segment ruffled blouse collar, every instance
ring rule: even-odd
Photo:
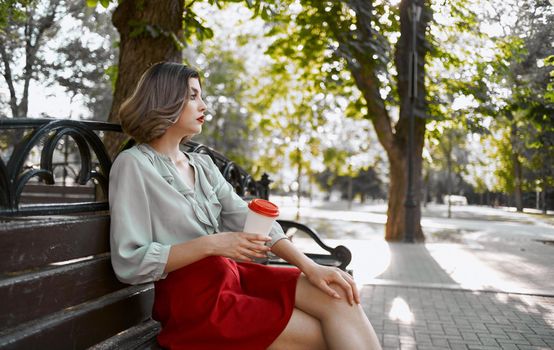
[[[200,222],[208,226],[212,227],[215,232],[219,232],[217,215],[204,206],[202,210],[196,197],[196,192],[202,192],[204,199],[212,204],[219,207],[220,205],[202,167],[197,165],[194,158],[189,153],[182,152],[188,157],[189,163],[193,168],[195,173],[195,180],[194,189],[187,186],[181,177],[181,175],[176,166],[170,157],[157,151],[151,146],[147,144],[140,144],[136,146],[150,161],[154,167],[167,183],[184,196],[191,205],[195,214]]]

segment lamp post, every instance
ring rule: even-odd
[[[404,241],[410,243],[414,243],[414,237],[415,221],[414,223],[416,204],[413,185],[413,175],[414,131],[414,122],[415,117],[414,113],[417,96],[417,71],[418,67],[417,54],[417,25],[421,15],[422,7],[418,4],[417,0],[412,0],[410,6],[409,12],[412,28],[412,35],[409,65],[409,94],[410,102],[408,118],[409,118],[409,128],[407,149],[408,171],[407,178],[408,176],[407,190],[405,204],[405,224]]]

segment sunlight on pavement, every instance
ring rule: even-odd
[[[510,281],[510,276],[489,267],[486,263],[482,261],[470,252],[466,251],[463,246],[452,244],[426,244],[426,247],[431,255],[442,268],[461,288],[474,289],[488,289],[515,290],[527,288],[528,286],[516,283]]]
[[[368,283],[384,272],[389,268],[391,261],[391,251],[388,243],[383,240],[349,240],[339,243],[350,249],[352,253],[352,262],[348,267],[354,271],[354,278],[360,287],[364,284]]]
[[[407,303],[404,299],[400,297],[396,297],[392,303],[391,309],[389,313],[389,318],[394,321],[398,321],[407,324],[411,324],[414,320],[414,316],[410,309],[409,305]]]

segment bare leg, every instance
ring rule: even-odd
[[[290,320],[283,332],[279,336],[271,345],[267,350],[327,350],[327,348],[323,335],[321,324],[317,319],[296,308],[293,311],[293,312]]]
[[[369,321],[363,311],[361,305],[355,304],[351,306],[348,302],[345,294],[341,288],[332,284],[331,287],[337,291],[342,299],[336,299],[331,297],[318,288],[312,285],[307,279],[305,275],[301,274],[297,285],[295,307],[316,318],[321,322],[323,333],[329,349],[346,350],[381,349],[378,338]]]

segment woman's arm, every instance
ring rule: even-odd
[[[234,231],[242,231],[247,215],[248,210],[247,203],[240,197],[236,194],[234,188],[230,185],[208,155],[203,155],[198,160],[205,165],[205,169],[210,180],[219,202],[222,207],[222,211],[220,215],[223,230]],[[270,247],[278,241],[286,238],[280,225],[275,221],[269,234],[270,240],[267,245]]]
[[[331,283],[336,283],[347,293],[349,304],[360,303],[359,293],[354,281],[350,275],[340,269],[319,265],[302,253],[287,239],[283,239],[275,243],[271,249],[272,252],[288,262],[298,267],[306,276],[311,283],[318,287],[331,296],[337,298],[341,298],[330,286]]]
[[[265,235],[235,232],[223,232],[214,235],[204,236],[171,246],[164,273],[168,273],[207,257],[212,256],[224,256],[235,260],[252,261],[252,257],[263,258],[267,257],[267,252],[271,249],[263,244],[272,239]]]

